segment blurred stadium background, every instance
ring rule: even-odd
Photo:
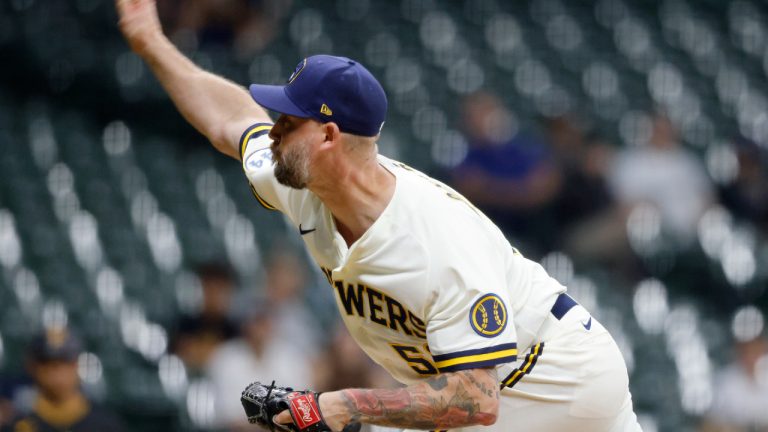
[[[627,359],[635,405],[646,431],[729,430],[768,430],[764,404],[762,420],[717,409],[726,371],[749,363],[751,393],[736,392],[735,405],[748,406],[752,395],[768,393],[768,352],[761,350],[745,361],[743,347],[763,338],[768,296],[768,7],[764,1],[676,0],[534,0],[530,1],[338,0],[326,2],[263,0],[159,0],[166,33],[201,66],[240,83],[283,83],[301,57],[327,52],[359,59],[382,81],[391,103],[380,151],[457,186],[471,197],[480,165],[473,165],[472,109],[497,117],[493,126],[512,146],[522,136],[528,165],[511,177],[497,171],[488,173],[522,186],[537,171],[550,181],[545,198],[509,207],[491,202],[486,207],[524,254],[539,261],[612,331]],[[24,381],[24,352],[30,338],[45,328],[66,325],[82,337],[86,350],[79,358],[79,374],[87,395],[116,411],[132,430],[208,430],[216,427],[210,376],[191,372],[172,347],[179,318],[200,310],[204,295],[195,268],[206,262],[226,262],[238,278],[234,317],[246,316],[250,300],[263,306],[270,281],[266,264],[274,253],[294,253],[308,275],[297,299],[319,336],[318,351],[331,340],[337,314],[328,286],[303,254],[295,229],[254,201],[238,164],[216,153],[183,121],[140,59],[130,52],[116,28],[114,5],[108,0],[3,0],[0,4],[0,262],[0,397],[18,405],[14,392]],[[668,152],[643,154],[660,135],[681,144]],[[671,182],[635,191],[632,187],[658,175]],[[283,315],[276,326],[294,319]],[[243,386],[257,377],[242,376]]]

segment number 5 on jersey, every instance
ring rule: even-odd
[[[421,375],[433,375],[438,373],[436,368],[429,359],[425,357],[423,353],[415,346],[392,343],[388,344],[397,352],[399,356],[409,364],[414,371]]]

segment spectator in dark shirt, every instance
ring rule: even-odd
[[[220,344],[237,336],[239,332],[237,327],[230,318],[231,305],[236,283],[234,274],[231,268],[225,264],[213,263],[207,263],[198,267],[196,272],[202,286],[203,301],[199,313],[182,316],[177,323],[173,343],[173,350],[182,360],[190,371],[194,374],[204,371],[211,355]]]
[[[589,134],[581,123],[571,116],[545,118],[543,122],[548,141],[555,153],[555,160],[565,183],[556,200],[557,225],[561,229],[567,230],[573,226],[611,207],[613,203],[606,181],[607,171],[613,155],[613,147],[600,137],[594,134]]]
[[[36,393],[32,409],[27,412],[20,408],[21,413],[11,422],[5,431],[14,432],[81,432],[122,431],[123,429],[117,418],[108,410],[93,405],[81,391],[78,370],[78,357],[81,352],[81,342],[65,328],[51,329],[35,338],[30,346],[27,363],[28,370],[34,381]]]
[[[561,177],[553,162],[548,146],[538,138],[518,131],[513,115],[495,95],[483,91],[466,97],[463,106],[463,120],[464,132],[470,147],[465,158],[451,173],[452,181],[456,188],[491,217],[501,227],[517,236],[534,239],[539,244],[552,240],[551,229],[536,229],[547,225],[544,220],[548,214],[548,209],[561,187]]]
[[[628,275],[635,271],[635,262],[626,240],[626,211],[616,204],[609,188],[607,177],[615,158],[616,146],[609,143],[605,138],[590,132],[574,113],[564,116],[543,119],[543,123],[548,141],[554,150],[556,163],[563,177],[563,187],[557,197],[554,209],[559,242],[555,246],[586,265],[597,263],[620,269]]]
[[[28,377],[17,374],[0,374],[0,430],[5,430],[4,427],[8,426],[12,420],[16,418],[16,409],[13,400],[17,390],[20,388],[29,387],[30,383]]]
[[[734,141],[734,146],[738,162],[738,173],[734,181],[721,191],[723,203],[737,215],[750,220],[755,223],[768,235],[768,155],[756,144],[750,141],[742,139]]]

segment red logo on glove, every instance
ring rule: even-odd
[[[305,428],[321,421],[321,417],[318,405],[313,394],[304,394],[290,399],[290,411],[294,421],[300,430],[304,430]]]

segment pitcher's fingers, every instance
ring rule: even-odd
[[[293,422],[289,410],[288,411],[287,409],[282,411],[278,414],[273,417],[273,422],[277,424],[289,424]]]

